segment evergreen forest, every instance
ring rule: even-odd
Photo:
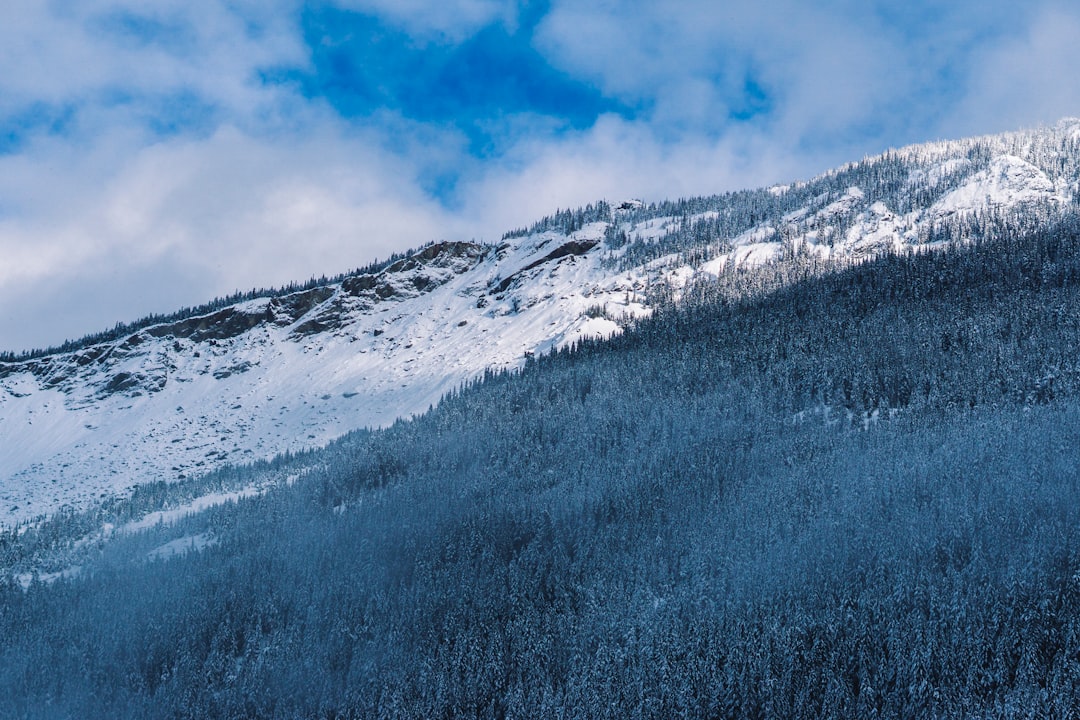
[[[709,279],[610,341],[590,341],[531,361],[518,373],[492,373],[456,391],[427,413],[384,430],[353,432],[324,449],[224,471],[180,486],[151,486],[103,509],[65,515],[0,537],[4,568],[53,552],[80,558],[78,572],[27,583],[0,580],[0,718],[1074,718],[1080,715],[1080,218],[1068,215],[1049,224],[990,217],[965,244],[826,269],[809,258]],[[272,470],[293,479],[248,498],[90,548],[63,545],[64,528],[99,525],[203,490],[239,487]],[[201,548],[163,554],[166,542]]]

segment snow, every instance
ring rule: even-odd
[[[724,254],[704,263],[699,267],[699,271],[714,276],[719,276],[730,262],[730,254]]]
[[[471,265],[463,263],[443,273],[445,282],[427,292],[416,292],[408,274],[390,279],[399,294],[367,308],[340,288],[287,327],[264,322],[234,337],[199,342],[141,331],[134,345],[126,338],[108,344],[106,360],[81,366],[70,355],[50,361],[71,377],[52,389],[48,373],[16,372],[0,377],[0,433],[6,446],[0,460],[0,525],[9,527],[65,506],[87,507],[100,498],[128,492],[135,485],[203,473],[225,464],[267,459],[279,453],[321,446],[355,428],[384,426],[427,409],[449,391],[488,368],[518,368],[528,353],[546,352],[588,337],[607,337],[621,330],[615,318],[648,314],[649,308],[631,297],[647,280],[636,274],[613,275],[602,267],[601,248],[536,264],[569,238],[548,232],[486,253]],[[339,326],[309,335],[296,335],[299,325],[336,305],[342,309]],[[105,393],[101,389],[122,372],[149,378],[151,389]],[[594,223],[573,234],[573,241],[601,239],[607,223]],[[246,314],[266,314],[267,299],[244,304]],[[509,276],[515,281],[501,294],[492,289]],[[606,307],[609,317],[588,317],[594,306]]]
[[[179,538],[157,547],[147,553],[147,559],[151,561],[160,560],[166,560],[192,552],[196,552],[216,544],[216,540],[207,534],[197,534]]]
[[[849,213],[860,203],[864,200],[865,195],[861,189],[857,187],[849,187],[841,198],[829,204],[814,216],[815,220],[819,221],[825,221],[834,219]]]
[[[668,216],[651,219],[633,226],[632,232],[627,234],[632,238],[644,241],[654,241],[663,237],[679,227],[681,220],[678,218]]]
[[[586,318],[578,322],[568,331],[554,339],[552,346],[562,347],[582,339],[606,339],[620,332],[621,328],[617,323],[607,318],[598,317],[596,318]]]
[[[1037,202],[1063,202],[1065,198],[1060,197],[1054,184],[1039,168],[1015,156],[1005,155],[993,159],[989,168],[976,174],[960,187],[948,193],[931,207],[930,213],[939,218],[958,213],[962,214],[993,209],[999,209]]]
[[[382,427],[425,410],[446,393],[487,369],[520,368],[528,357],[593,337],[608,337],[621,331],[620,320],[652,313],[644,298],[649,287],[664,282],[678,292],[701,274],[715,276],[734,266],[753,266],[781,260],[791,252],[858,261],[882,252],[919,250],[921,230],[955,215],[1071,200],[1078,190],[1075,176],[1053,181],[1031,161],[1032,135],[1023,133],[978,140],[932,143],[890,152],[913,163],[907,185],[913,189],[960,183],[931,206],[902,213],[853,185],[818,197],[778,218],[751,228],[733,238],[718,238],[693,266],[673,253],[631,269],[614,270],[602,241],[610,223],[594,222],[569,235],[545,231],[498,245],[437,254],[422,262],[402,262],[378,275],[379,293],[357,294],[338,284],[308,299],[302,292],[285,298],[251,300],[231,308],[244,331],[214,338],[150,328],[103,345],[14,365],[0,362],[0,528],[18,525],[66,506],[82,508],[146,482],[173,481],[217,468],[322,445],[355,428]],[[653,242],[680,228],[684,219],[667,215],[633,223],[617,210],[612,220],[631,237]],[[252,487],[236,494],[220,493],[144,518],[126,532],[174,519],[260,491]],[[976,171],[968,153],[977,141],[992,149],[993,156]],[[1059,136],[1080,140],[1080,120],[1058,125]],[[280,315],[291,297],[306,308],[297,317]],[[211,327],[221,311],[184,322]],[[806,183],[770,187],[777,197]],[[691,216],[691,222],[718,216],[712,211]]]
[[[925,170],[917,170],[910,175],[908,185],[914,188],[923,185],[931,188],[936,187],[946,180],[960,173],[969,171],[972,166],[971,160],[964,158],[955,158],[944,161]]]
[[[253,487],[249,487],[238,491],[211,493],[197,498],[179,507],[149,513],[137,521],[133,521],[114,529],[110,527],[105,528],[106,533],[129,534],[161,525],[171,525],[186,517],[196,514],[210,508],[260,494],[263,490]]]
[[[57,580],[78,577],[82,570],[81,566],[72,566],[56,572],[40,573],[36,576],[41,583],[49,584]],[[34,573],[21,573],[15,576],[16,581],[24,591],[28,589],[32,583],[34,578]]]
[[[777,242],[767,242],[763,243],[753,243],[742,246],[731,253],[731,261],[737,266],[751,266],[760,265],[779,258],[782,254],[782,244]]]

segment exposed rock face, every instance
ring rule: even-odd
[[[270,319],[269,313],[265,311],[252,313],[242,311],[234,307],[230,307],[205,316],[192,318],[174,323],[147,328],[144,332],[151,337],[168,337],[189,339],[195,342],[200,342],[211,339],[222,340],[235,337]]]
[[[306,311],[307,317],[291,329],[294,339],[340,329],[346,324],[352,313],[367,311],[384,302],[411,299],[432,291],[473,268],[484,259],[489,250],[482,246],[470,243],[446,242],[432,245],[415,254],[394,263],[376,275],[360,275],[345,279],[340,286],[340,292],[324,298],[320,302],[327,301],[314,312]]]
[[[582,255],[595,247],[599,241],[595,239],[589,240],[572,240],[563,244],[543,257],[530,263],[526,266],[508,276],[499,282],[494,289],[495,294],[503,293],[525,273],[541,265],[569,256]]]

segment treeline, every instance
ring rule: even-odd
[[[262,298],[280,297],[289,294],[340,283],[346,278],[359,275],[376,274],[398,261],[421,251],[434,243],[428,243],[420,247],[391,255],[385,260],[377,260],[363,267],[330,277],[324,275],[317,278],[313,277],[304,282],[293,282],[277,288],[264,288],[238,291],[226,296],[215,298],[204,304],[165,314],[150,314],[132,322],[118,322],[112,329],[92,334],[51,347],[17,352],[11,351],[0,351],[0,362],[20,362],[50,355],[73,352],[94,345],[115,341],[145,328],[156,325],[177,322],[207,314],[241,302]]]
[[[787,226],[804,231],[817,227],[811,222],[787,217],[805,209],[807,217],[845,196],[851,188],[858,188],[865,196],[842,213],[818,224],[837,237],[843,234],[859,213],[878,200],[899,215],[928,207],[1000,155],[1009,153],[1030,162],[1056,181],[1080,178],[1080,138],[1060,127],[1011,134],[911,147],[852,163],[808,181],[767,189],[749,190],[629,206],[615,211],[606,200],[575,209],[559,210],[528,227],[505,232],[503,240],[549,231],[570,234],[593,222],[610,222],[605,243],[610,250],[620,250],[611,262],[621,269],[635,267],[672,253],[693,266],[713,257],[735,238],[751,229],[768,227],[778,231]],[[16,362],[52,354],[75,351],[94,344],[113,341],[151,325],[180,321],[250,299],[273,297],[335,283],[353,275],[377,273],[397,261],[427,247],[429,243],[420,248],[393,254],[390,258],[332,277],[320,277],[282,287],[239,292],[172,313],[150,315],[130,323],[118,323],[114,328],[44,349],[0,352],[0,362]],[[676,218],[675,228],[658,239],[643,239],[632,234],[634,225],[661,218]],[[1049,216],[1052,212],[1025,207],[1022,213]]]
[[[782,241],[784,232],[799,233],[821,229],[824,243],[843,236],[859,214],[876,202],[883,202],[892,212],[902,215],[926,209],[1002,155],[1017,156],[1041,170],[1053,181],[1073,181],[1080,176],[1080,139],[1061,127],[1030,132],[929,144],[890,151],[831,171],[811,180],[790,185],[635,205],[615,210],[603,201],[575,210],[561,210],[527,227],[506,233],[504,240],[547,231],[568,234],[593,221],[610,222],[605,243],[609,249],[619,250],[612,263],[621,269],[637,267],[662,256],[674,254],[693,266],[713,257],[740,235],[756,228],[769,229],[777,233],[772,239]],[[634,226],[656,219],[675,219],[672,229],[659,238],[641,238],[634,233]],[[864,197],[849,203],[843,211],[816,220],[813,215],[848,195],[850,189],[857,188]],[[1033,209],[1027,206],[1018,211],[1030,215]],[[938,231],[929,225],[923,232],[933,234]],[[1048,208],[1033,211],[1044,216]],[[932,242],[932,238],[922,237],[919,242]]]
[[[593,222],[609,222],[612,218],[612,207],[605,201],[600,201],[594,204],[589,204],[582,208],[565,210],[559,209],[553,214],[542,218],[531,226],[527,228],[519,228],[504,233],[502,240],[519,238],[550,231],[566,234],[574,232]]]
[[[698,362],[705,372],[727,372],[761,384],[762,394],[779,387],[792,408],[819,403],[860,411],[889,408],[935,409],[1001,402],[1049,401],[1059,393],[1074,394],[1080,385],[1080,362],[1075,354],[1080,318],[1074,310],[1080,300],[1080,218],[1071,214],[1051,223],[1030,223],[1003,218],[985,220],[968,247],[928,250],[912,255],[888,255],[836,271],[828,264],[809,258],[756,270],[736,271],[692,285],[679,307],[662,308],[656,317],[638,324],[638,331],[612,341],[614,345],[646,343],[653,349],[675,344],[689,352],[696,346],[683,338],[707,339]]]

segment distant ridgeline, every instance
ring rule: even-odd
[[[602,201],[574,210],[560,210],[528,227],[505,232],[503,241],[546,232],[569,235],[592,223],[606,223],[604,245],[611,253],[610,267],[623,270],[639,267],[664,256],[693,267],[733,247],[736,242],[752,232],[782,241],[813,236],[819,245],[830,246],[845,235],[860,212],[880,203],[897,215],[919,214],[979,173],[985,173],[1003,155],[1021,157],[1056,184],[1068,183],[1074,206],[1080,199],[1080,123],[1064,121],[1052,128],[913,146],[851,163],[806,182],[685,199],[649,203],[630,201],[615,205]],[[350,276],[374,273],[434,243],[419,248],[392,255],[389,259],[346,273],[277,288],[240,292],[167,315],[153,315],[54,347],[22,352],[0,352],[0,361],[11,362],[76,350],[98,343],[114,340],[151,325],[184,320],[246,300],[276,296],[337,283]],[[1026,227],[1054,219],[1064,210],[1059,203],[1034,202],[996,212],[993,198],[988,198],[983,212],[960,213],[918,225],[917,246],[978,238],[981,224],[1013,214]],[[632,228],[657,219],[670,221],[659,235],[643,237]],[[786,260],[799,252],[797,240],[785,256]],[[840,200],[845,204],[841,212],[829,210]]]
[[[238,291],[227,296],[213,299],[201,305],[182,309],[168,314],[152,314],[129,323],[119,322],[110,330],[87,335],[77,339],[66,341],[58,346],[17,352],[11,351],[0,352],[0,362],[19,362],[56,354],[71,352],[102,343],[110,342],[151,326],[176,322],[210,313],[238,303],[261,298],[273,298],[339,283],[350,277],[376,274],[397,262],[431,246],[435,242],[430,242],[420,247],[392,254],[386,260],[377,260],[363,267],[330,277],[323,276],[300,283],[293,282],[279,288],[268,288],[254,289],[244,292]]]
[[[795,235],[811,230],[814,213],[848,195],[852,187],[863,192],[846,214],[850,219],[860,207],[880,202],[899,215],[925,210],[977,173],[986,171],[994,159],[1004,154],[1019,156],[1042,171],[1052,182],[1080,179],[1080,134],[1065,131],[1072,126],[1064,122],[1059,128],[920,145],[889,152],[852,163],[806,182],[678,200],[649,203],[634,201],[615,206],[603,201],[575,210],[560,210],[529,227],[505,233],[504,240],[547,231],[568,234],[592,222],[610,222],[604,243],[612,250],[626,246],[616,265],[627,269],[673,253],[692,266],[707,258],[706,249],[713,254],[728,247],[731,240],[760,227]],[[963,237],[974,216],[959,216],[922,228],[921,244]],[[627,235],[625,228],[658,218],[676,218],[681,223],[658,238],[643,238]],[[1057,207],[1025,207],[1023,212],[1028,224],[1056,215]],[[830,231],[838,238],[850,228],[842,223]],[[1074,204],[1080,196],[1073,192]]]

